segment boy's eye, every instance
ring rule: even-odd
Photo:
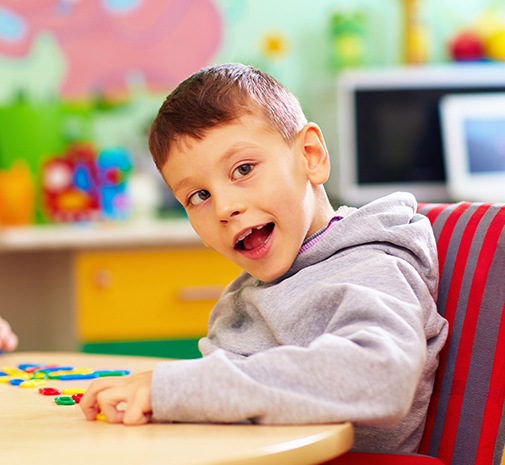
[[[232,176],[233,179],[238,179],[247,175],[251,172],[253,168],[252,164],[247,163],[239,166],[233,171]]]
[[[202,203],[210,197],[210,193],[208,191],[204,190],[200,190],[189,197],[189,203],[193,205],[198,205]]]

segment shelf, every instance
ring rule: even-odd
[[[156,220],[137,222],[77,224],[53,225],[44,225],[28,227],[0,227],[0,253],[26,251],[75,249],[111,247],[200,245],[201,241],[192,228],[187,219],[171,219],[167,220]]]

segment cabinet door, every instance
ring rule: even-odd
[[[196,247],[189,248],[94,251],[79,252],[75,257],[77,332],[81,342],[103,342],[162,339],[184,339],[200,337],[206,334],[208,317],[211,310],[224,287],[240,273],[240,268],[210,249]]]

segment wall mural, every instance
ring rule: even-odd
[[[0,54],[20,58],[28,55],[39,34],[49,34],[56,40],[64,58],[65,75],[59,92],[63,98],[82,98],[93,94],[124,91],[131,79],[142,79],[146,84],[163,89],[170,88],[190,73],[207,64],[217,49],[221,38],[221,22],[219,13],[212,1],[205,0],[84,0],[3,0],[0,4]]]

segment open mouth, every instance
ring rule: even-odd
[[[274,223],[268,223],[258,227],[252,228],[244,232],[238,239],[235,245],[235,249],[240,250],[252,250],[263,245],[267,241],[271,234],[274,228]]]

